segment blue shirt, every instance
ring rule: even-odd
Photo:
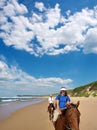
[[[56,97],[56,100],[59,100],[59,108],[67,108],[66,103],[69,102],[70,102],[70,97],[69,96],[59,95]]]

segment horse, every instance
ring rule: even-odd
[[[48,107],[49,117],[49,118],[52,122],[53,119],[53,116],[55,108],[53,103],[50,103]]]
[[[79,100],[76,104],[70,103],[71,104],[67,105],[67,109],[64,109],[62,112],[62,113],[57,120],[55,126],[55,130],[79,130],[80,117],[80,113],[78,109],[79,104]]]

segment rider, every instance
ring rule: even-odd
[[[68,107],[65,105],[69,105],[70,103],[70,98],[67,94],[67,91],[65,87],[62,87],[60,90],[60,94],[56,96],[56,111],[55,109],[54,114],[53,123],[55,127],[55,124],[58,118],[58,116],[62,114],[62,110],[66,109]]]
[[[48,99],[49,104],[53,103],[52,104],[54,103],[54,99],[52,95],[50,95]]]
[[[48,104],[49,102],[48,106],[48,108],[50,104],[53,104],[54,107],[54,99],[52,95],[50,94],[49,98],[48,99]],[[54,108],[53,107],[53,109],[54,109]]]

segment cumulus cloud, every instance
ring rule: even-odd
[[[88,30],[85,38],[85,41],[84,44],[85,42],[84,47],[84,53],[91,53],[89,52],[93,53],[97,53],[97,37],[96,39],[97,35],[97,26],[96,28],[92,28]],[[91,48],[91,49],[90,50],[90,48]]]
[[[66,86],[68,88],[70,84],[70,83],[74,82],[70,79],[63,79],[54,77],[46,78],[36,78],[32,76],[31,76],[24,72],[19,68],[15,66],[11,65],[12,66],[8,66],[3,56],[1,56],[0,65],[0,96],[14,95],[19,94],[38,94],[38,92],[41,94],[49,94],[49,91],[48,91],[50,88],[54,88],[54,92],[53,89],[52,89],[52,93],[57,92],[58,92],[61,86]]]
[[[69,10],[66,12],[67,18],[61,14],[61,9],[59,4],[57,2],[54,8],[49,7],[49,8],[45,7],[44,3],[40,2],[36,2],[34,5],[35,8],[38,9],[37,12],[34,10],[32,10],[32,16],[28,16],[28,11],[26,6],[22,4],[18,3],[18,1],[16,0],[1,0],[0,2],[1,8],[0,13],[0,17],[1,31],[0,36],[3,40],[6,45],[9,46],[13,46],[15,49],[22,50],[22,49],[33,55],[37,56],[46,54],[49,55],[55,55],[67,53],[71,51],[78,51],[83,50],[84,53],[93,53],[97,54],[97,40],[95,32],[97,32],[97,6],[96,6],[92,9],[90,9],[86,8],[79,12],[75,12],[75,14],[71,15],[71,11]]]
[[[41,2],[35,2],[35,6],[38,10],[39,8],[39,11],[44,11],[45,9],[45,7],[43,3]]]

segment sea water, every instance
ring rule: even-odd
[[[35,97],[31,96],[33,97],[1,97],[0,100],[0,121],[5,119],[9,117],[12,113],[19,109],[33,104],[41,102],[45,100],[44,98]]]

